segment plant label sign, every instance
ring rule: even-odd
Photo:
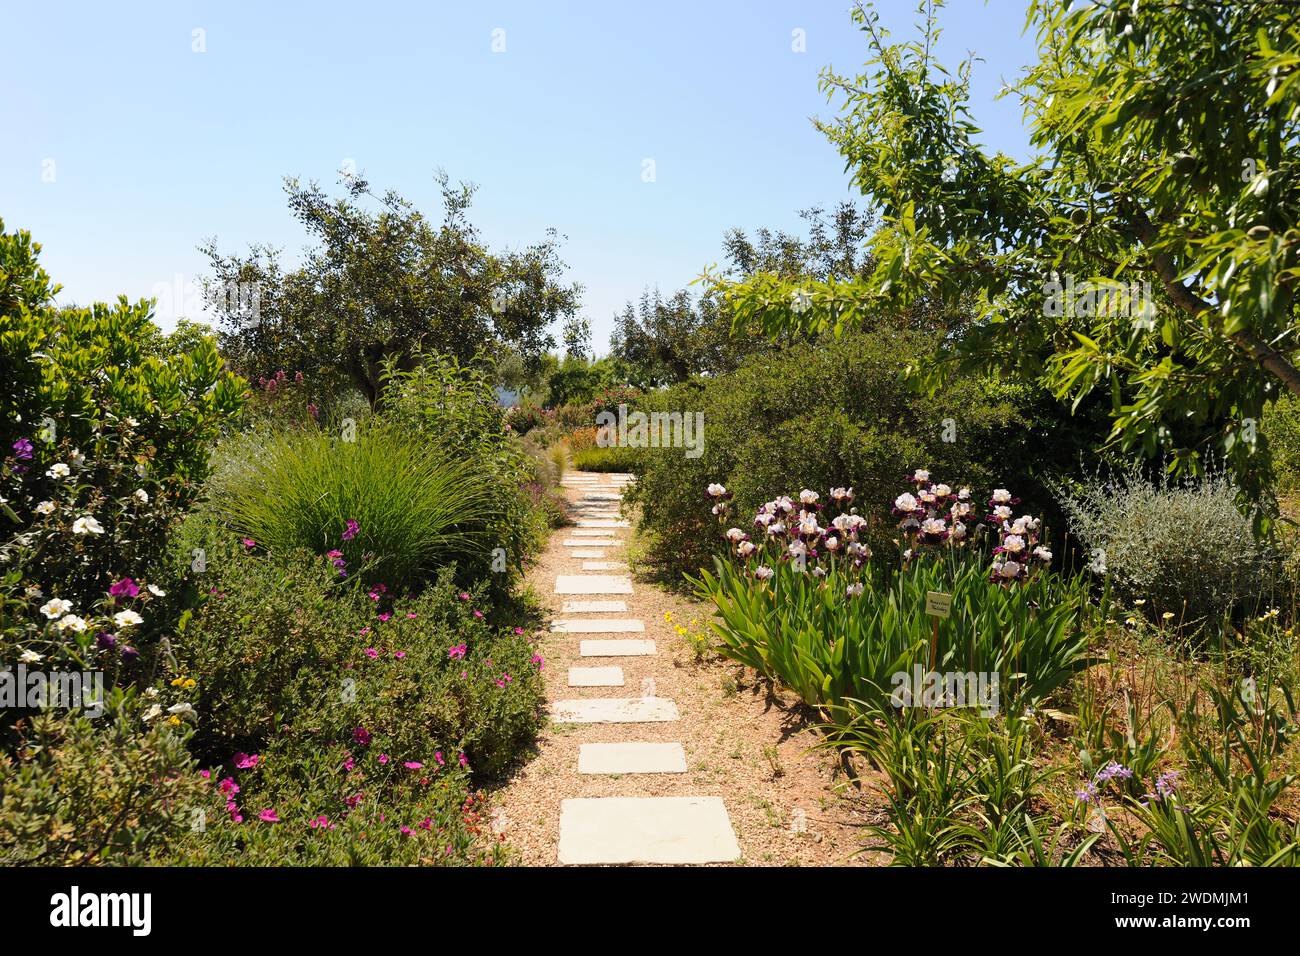
[[[926,614],[934,617],[947,619],[950,615],[952,595],[940,592],[928,591],[926,598]]]

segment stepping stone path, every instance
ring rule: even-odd
[[[563,865],[664,864],[684,865],[736,862],[742,853],[721,797],[686,793],[677,796],[575,798],[560,801],[558,862]],[[631,523],[618,517],[619,489],[629,484],[633,476],[569,473],[561,483],[584,494],[573,510],[576,524],[562,544],[567,550],[563,557],[580,565],[583,572],[623,570],[626,563],[606,560],[604,548],[624,545],[616,529],[629,528]],[[648,678],[640,697],[591,696],[551,701],[551,716],[558,725],[670,723],[679,718],[678,706],[670,699],[653,696],[653,680]],[[581,743],[577,771],[583,775],[687,774],[686,752],[680,742]],[[632,578],[622,574],[573,573],[556,575],[554,594],[594,597],[562,601],[561,615],[608,615],[628,612],[626,601],[604,599],[610,595],[632,595]],[[552,622],[551,631],[558,634],[602,634],[645,633],[645,624],[639,618],[563,617]],[[649,657],[656,655],[655,640],[593,638],[578,641],[579,658]],[[572,688],[623,688],[626,676],[619,665],[569,667],[567,684]]]

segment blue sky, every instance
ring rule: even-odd
[[[492,247],[527,245],[557,227],[570,279],[581,283],[598,350],[604,350],[614,313],[648,287],[673,292],[720,258],[722,234],[731,227],[798,228],[797,209],[852,197],[839,155],[808,121],[834,112],[816,86],[823,66],[856,73],[868,51],[849,19],[847,1],[701,0],[695,2],[291,3],[21,3],[0,0],[0,130],[0,213],[6,229],[31,229],[66,304],[168,293],[159,318],[168,326],[206,265],[195,246],[213,235],[226,252],[269,241],[293,257],[306,241],[283,201],[282,178],[288,174],[333,185],[344,162],[353,161],[377,189],[394,188],[436,218],[435,167],[480,186],[471,218]],[[1024,158],[1029,153],[1017,103],[995,93],[1033,59],[1033,39],[1022,34],[1025,0],[952,0],[943,13],[939,58],[951,67],[970,51],[983,58],[974,71],[973,108],[986,145]],[[916,29],[915,0],[881,0],[876,7],[896,40]],[[804,30],[806,53],[791,50],[795,29]],[[654,160],[655,182],[642,181],[646,159]],[[197,29],[207,52],[193,51]]]

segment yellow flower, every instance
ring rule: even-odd
[[[665,612],[663,616],[665,621],[671,623],[672,619],[672,615],[671,612]]]
[[[1165,620],[1171,620],[1175,615],[1171,612],[1167,611],[1162,613],[1162,618]]]
[[[1133,617],[1128,617],[1125,622],[1127,626],[1137,626],[1137,619]]]
[[[180,717],[173,715],[167,718],[167,723],[173,726],[180,726],[181,722]]]
[[[183,685],[185,678],[183,677],[178,677],[170,682],[170,686],[179,687]]]
[[[1136,606],[1142,606],[1146,603],[1146,599],[1138,599],[1134,602]]]
[[[196,685],[196,681],[191,678],[185,680],[183,686],[186,689],[193,689]]]

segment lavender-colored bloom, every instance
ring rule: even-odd
[[[29,439],[22,438],[15,441],[12,446],[16,458],[20,460],[31,460],[33,456],[33,446]]]
[[[137,659],[139,656],[139,651],[135,648],[130,646],[121,648],[121,656],[124,661],[131,661]]]
[[[107,632],[99,632],[96,636],[96,641],[97,645],[100,649],[109,650],[113,649],[116,645],[117,639],[115,635]]]

